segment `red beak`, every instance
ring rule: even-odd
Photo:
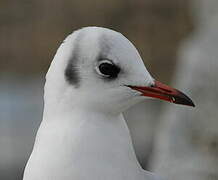
[[[142,93],[142,96],[146,96],[156,98],[167,101],[177,104],[179,104],[191,106],[195,107],[194,103],[192,101],[188,96],[176,89],[170,87],[158,81],[155,81],[155,83],[153,86],[149,87],[131,86],[127,86]]]

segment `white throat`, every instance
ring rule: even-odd
[[[49,178],[52,174],[52,179],[58,179],[61,177],[65,179],[82,179],[107,179],[104,177],[109,177],[116,180],[123,179],[133,179],[139,176],[141,169],[136,158],[133,148],[128,128],[123,118],[122,114],[112,115],[93,112],[85,112],[82,110],[76,109],[70,112],[65,112],[64,116],[58,113],[53,116],[44,117],[40,128],[38,132],[36,142],[30,159],[27,166],[32,177],[34,172],[34,176],[43,179]],[[24,176],[28,177],[28,170]]]

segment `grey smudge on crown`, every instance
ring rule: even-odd
[[[77,68],[77,64],[79,60],[79,43],[81,38],[80,33],[79,33],[75,39],[74,42],[74,49],[72,51],[72,56],[69,61],[65,70],[65,77],[67,82],[72,85],[76,88],[78,88],[80,84],[80,81],[79,72]]]
[[[106,60],[112,61],[112,62],[119,70],[119,71],[121,70],[118,64],[114,63],[114,58],[111,56],[110,55],[112,52],[112,48],[114,41],[113,43],[113,38],[110,37],[106,34],[102,34],[99,39],[98,45],[99,44],[100,45],[99,50],[99,52],[96,58],[96,61],[101,62],[99,61]],[[111,81],[117,78],[117,76],[115,77],[108,78],[102,77],[103,78],[101,79],[105,81],[106,82]]]
[[[102,34],[99,39],[99,42],[100,48],[98,56],[96,57],[97,61],[102,61],[100,60],[108,59],[108,55],[111,49],[109,42],[110,44],[110,42],[108,38],[105,34]]]

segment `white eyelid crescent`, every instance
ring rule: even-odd
[[[99,65],[103,63],[105,63],[112,64],[113,66],[113,62],[109,60],[102,60],[98,62],[95,68],[96,72],[101,76],[106,77],[111,77],[108,75],[102,74],[99,69]]]

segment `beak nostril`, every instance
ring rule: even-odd
[[[155,84],[151,84],[150,87],[155,87]]]

